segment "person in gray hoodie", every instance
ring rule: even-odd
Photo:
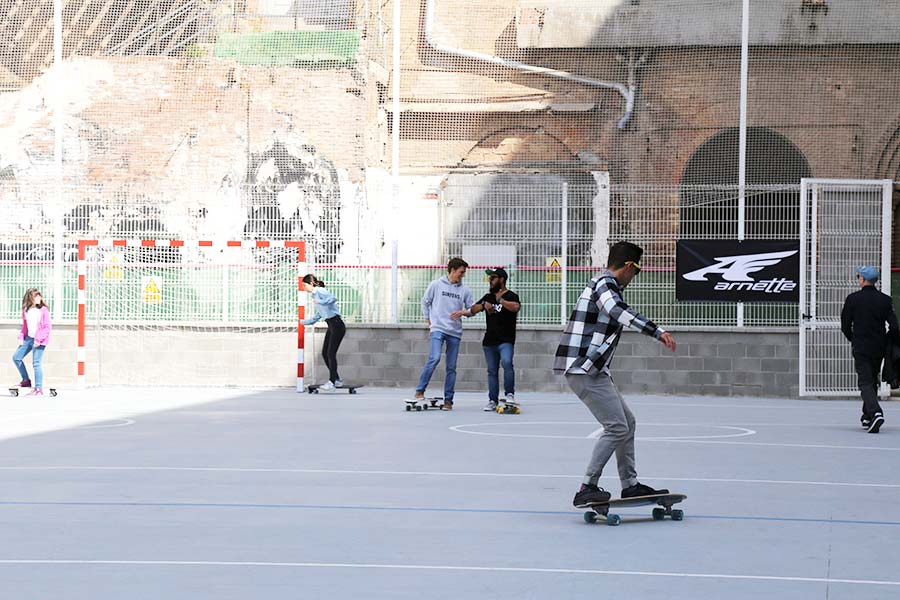
[[[447,266],[448,274],[430,283],[422,299],[422,311],[430,330],[430,346],[428,359],[420,376],[415,393],[415,399],[420,400],[425,398],[425,391],[435,369],[440,361],[443,346],[446,342],[446,373],[444,385],[444,409],[452,410],[456,376],[456,365],[463,330],[461,316],[472,317],[471,307],[474,303],[472,292],[461,282],[469,265],[460,258],[451,258]]]

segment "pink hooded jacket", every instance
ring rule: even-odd
[[[38,325],[36,334],[34,336],[34,342],[36,346],[46,346],[49,341],[50,333],[52,328],[49,309],[45,306],[40,309],[41,313],[40,320]],[[20,344],[28,334],[27,323],[25,316],[25,312],[23,309],[22,314],[23,326],[18,338]]]

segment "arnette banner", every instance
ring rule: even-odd
[[[800,245],[798,240],[779,241],[765,240],[678,240],[676,251],[676,299],[681,301],[799,302]]]

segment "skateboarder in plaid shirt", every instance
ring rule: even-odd
[[[565,374],[567,384],[603,426],[603,433],[595,445],[581,488],[575,495],[573,504],[580,508],[596,503],[607,502],[612,495],[597,485],[603,468],[615,452],[622,487],[621,498],[669,493],[664,489],[657,490],[638,482],[635,464],[635,418],[610,377],[609,366],[623,330],[626,326],[657,339],[673,352],[677,349],[674,337],[628,306],[622,298],[622,291],[641,270],[640,262],[643,251],[639,246],[628,242],[618,242],[610,248],[607,269],[591,280],[578,299],[562,336],[556,355],[554,370]]]

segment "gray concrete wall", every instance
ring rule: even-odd
[[[672,329],[678,343],[678,351],[673,355],[656,341],[643,335],[627,332],[621,341],[613,365],[613,377],[623,392],[703,395],[797,397],[799,384],[799,336],[795,330],[787,329],[764,332],[743,332]],[[428,333],[424,326],[371,326],[349,327],[340,355],[342,377],[346,380],[361,381],[371,385],[413,389],[428,353]],[[516,347],[515,364],[518,391],[556,391],[568,393],[564,378],[553,373],[552,365],[561,330],[560,326],[532,326],[519,328]],[[464,334],[457,371],[457,389],[461,391],[486,391],[486,375],[481,345],[483,329],[469,326]],[[433,377],[429,391],[439,396],[445,371],[442,363]],[[318,380],[325,378],[321,358],[316,356]]]
[[[742,332],[680,329],[671,328],[679,347],[674,355],[649,337],[629,332],[625,333],[613,363],[613,377],[623,392],[697,395],[796,397],[798,393],[798,333],[791,329],[762,332]],[[274,349],[271,335],[262,343],[247,334],[232,334],[211,353],[208,341],[191,334],[178,341],[163,333],[146,334],[112,346],[109,334],[104,352],[104,383],[142,383],[158,381],[168,385],[223,385],[222,370],[242,376],[234,385],[294,386],[294,336],[280,332]],[[412,392],[428,353],[428,331],[421,325],[350,325],[339,355],[343,379],[383,387],[395,387]],[[553,374],[552,365],[561,326],[532,326],[519,328],[515,360],[518,392],[553,391],[568,393],[563,377]],[[73,326],[56,326],[44,360],[46,387],[74,385],[76,369],[76,338]],[[457,389],[461,391],[486,391],[486,375],[481,345],[484,328],[468,326],[464,334],[458,366]],[[324,381],[328,375],[320,355],[325,328],[317,327],[314,332],[307,329],[306,382]],[[9,385],[19,380],[11,360],[18,329],[12,326],[1,326],[0,337],[6,340],[6,358],[0,361],[0,378]],[[88,383],[96,383],[98,356],[88,339]],[[443,360],[432,380],[429,391],[439,396],[443,383],[444,371]],[[198,357],[218,354],[223,355],[214,368],[200,366]],[[160,344],[169,347],[166,353],[159,352]]]
[[[520,48],[549,48],[693,46],[733,46],[741,44],[741,2],[674,2],[670,0],[645,0],[627,2],[620,0],[520,0],[516,25],[517,43]],[[751,8],[750,41],[751,45],[792,46],[891,43],[900,42],[900,28],[896,27],[900,9],[897,3],[880,0],[829,0],[811,1],[755,0]]]

